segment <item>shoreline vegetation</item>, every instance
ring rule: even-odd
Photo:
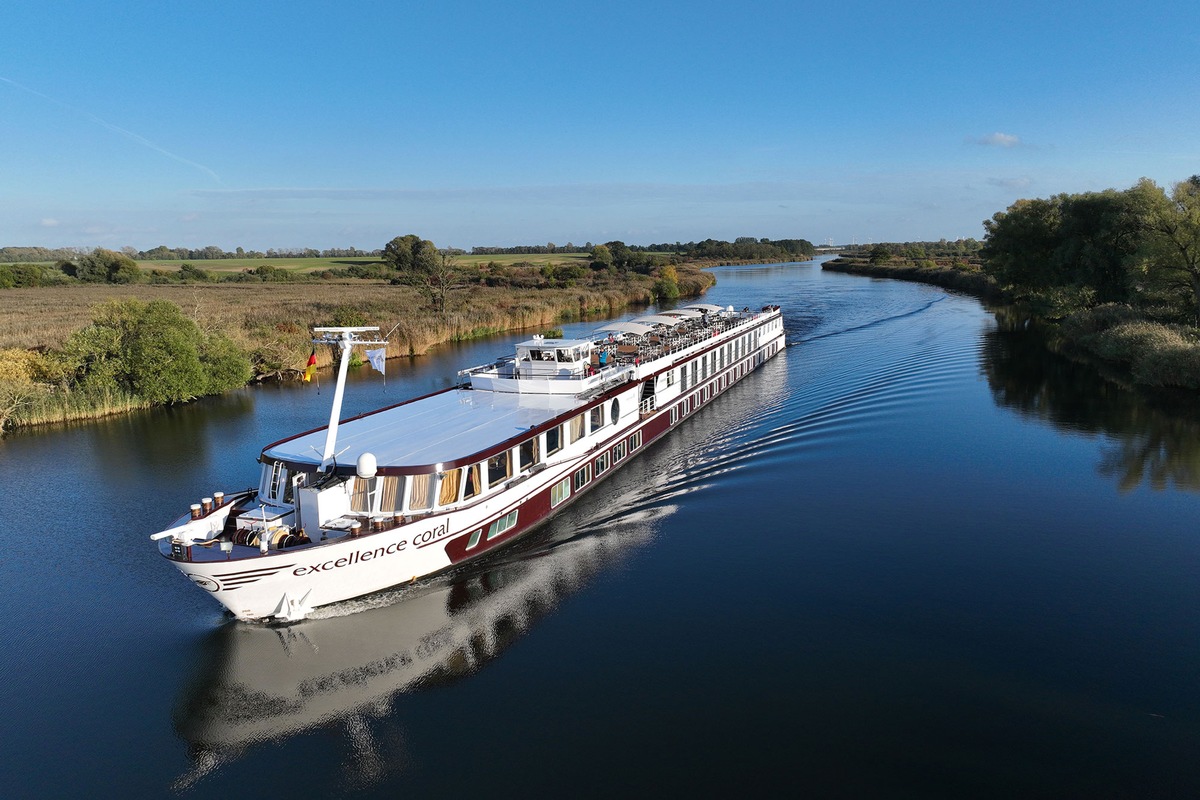
[[[1123,385],[1194,394],[1200,387],[1200,176],[1193,176],[1166,191],[1145,178],[1129,190],[1057,195],[1048,199],[1020,200],[985,222],[985,241],[885,244],[848,248],[839,257],[823,264],[823,269],[867,276],[923,282],[966,293],[992,303],[1002,303],[1047,331],[1049,348],[1062,355],[1094,365],[1107,379]]]
[[[312,351],[312,327],[377,325],[389,337],[388,358],[420,356],[436,345],[517,330],[548,331],[566,322],[610,317],[626,309],[700,296],[717,281],[702,268],[719,264],[806,260],[812,257],[811,243],[788,239],[792,253],[760,240],[679,245],[685,252],[628,248],[619,241],[561,253],[551,245],[510,252],[465,253],[439,249],[411,234],[393,239],[382,251],[257,258],[214,258],[203,261],[135,260],[132,254],[101,250],[76,255],[71,261],[0,263],[0,431],[99,418],[224,392],[258,380],[298,380]],[[317,367],[333,366],[333,353],[316,347]],[[23,247],[33,256],[64,253]],[[0,257],[12,257],[14,248],[0,248]]]

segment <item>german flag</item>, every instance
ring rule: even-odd
[[[309,358],[303,374],[303,382],[310,382],[317,368],[317,362],[315,354],[315,348],[314,346]]]

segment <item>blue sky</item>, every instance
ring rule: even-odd
[[[257,0],[164,3],[8,0],[0,15],[0,245],[84,246],[380,247],[393,236],[414,232],[444,247],[622,240],[638,244],[745,236],[864,242],[982,237],[982,220],[1022,197],[1127,187],[1145,175],[1166,186],[1200,171],[1200,4],[1193,2],[896,2],[525,2],[328,2]]]

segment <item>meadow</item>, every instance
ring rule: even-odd
[[[344,269],[352,266],[369,267],[381,264],[380,258],[367,257],[301,258],[295,257],[270,258],[153,260],[138,260],[138,266],[145,271],[155,270],[176,271],[185,263],[218,275],[256,269],[267,265],[291,272],[303,274],[318,274],[326,271]],[[566,265],[588,266],[591,260],[590,253],[564,253],[560,254],[500,254],[486,255],[466,254],[455,256],[459,267],[470,269],[491,263],[503,266],[514,266],[520,264],[528,264],[536,267]]]

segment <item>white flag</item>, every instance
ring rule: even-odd
[[[383,374],[385,374],[386,347],[372,350],[365,350],[365,354],[368,361],[373,368]]]

